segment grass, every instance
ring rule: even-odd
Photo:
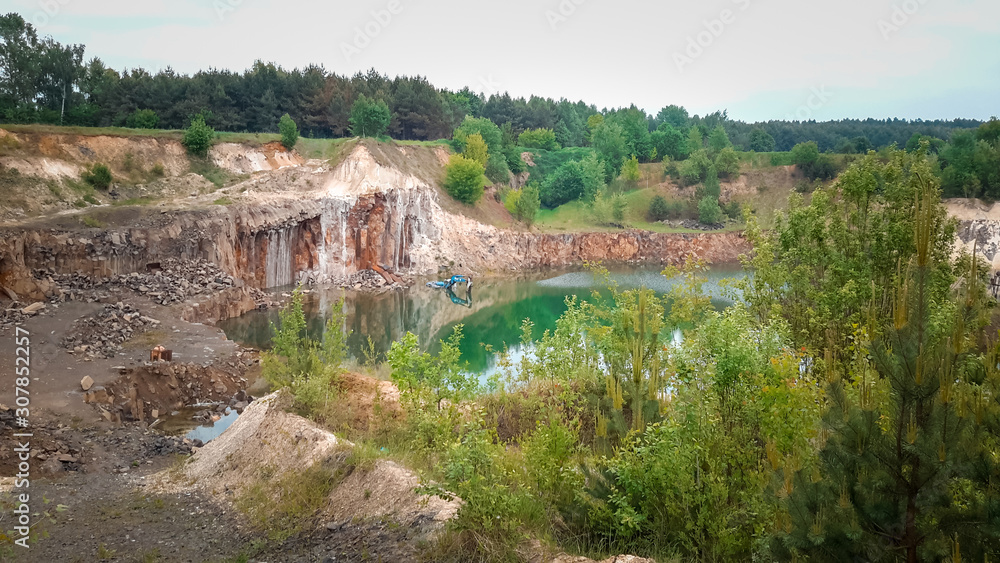
[[[81,222],[86,226],[90,228],[103,228],[106,224],[95,217],[85,216],[81,218]]]
[[[202,176],[213,184],[217,189],[235,181],[239,177],[217,166],[209,158],[202,158],[190,157],[191,171]]]
[[[273,471],[267,471],[267,467],[262,468],[257,480],[236,498],[235,503],[237,508],[245,514],[255,528],[266,533],[271,541],[281,542],[300,532],[322,506],[340,477],[317,464],[301,471],[292,472],[278,479],[274,479]]]
[[[213,204],[218,205],[229,205],[233,203],[233,200],[227,196],[223,196],[213,201]]]
[[[128,198],[130,199],[116,201],[112,202],[112,206],[137,206],[148,205],[158,200],[150,196],[141,196],[143,197]]]

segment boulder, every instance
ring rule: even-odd
[[[89,391],[93,387],[94,383],[93,379],[89,376],[85,376],[81,381],[81,386],[83,391]]]

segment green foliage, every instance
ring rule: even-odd
[[[510,172],[505,157],[500,153],[490,155],[485,170],[485,174],[488,179],[495,184],[505,184],[510,182]]]
[[[508,211],[518,220],[523,222],[529,226],[533,223],[540,207],[539,190],[536,183],[531,183],[519,190],[512,190],[507,193],[504,204]]]
[[[664,197],[660,195],[656,195],[651,199],[649,210],[647,215],[650,221],[656,222],[665,220],[671,218],[672,216],[670,205]]]
[[[702,149],[705,147],[704,142],[704,135],[698,126],[692,126],[688,131],[688,148],[691,153]]]
[[[738,177],[740,173],[740,158],[732,147],[726,147],[719,152],[715,160],[714,166],[717,171],[718,176],[725,178],[731,178]]]
[[[477,118],[467,115],[457,129],[453,132],[452,145],[457,152],[463,152],[467,139],[470,135],[479,134],[487,145],[488,151],[491,155],[502,151],[503,147],[503,134],[498,126],[488,119],[484,118]]]
[[[708,138],[708,148],[711,155],[718,155],[723,149],[733,146],[726,131],[722,124],[713,129]]]
[[[606,190],[601,190],[591,203],[591,217],[594,223],[604,226],[609,226],[619,228],[625,228],[625,217],[628,207],[628,202],[624,195],[620,192],[610,193]]]
[[[820,154],[817,144],[814,142],[806,142],[795,146],[791,152],[791,156],[794,163],[797,167],[808,179],[812,180],[821,179],[821,180],[832,179],[837,173],[836,165],[830,156],[825,154]]]
[[[698,209],[698,219],[702,224],[711,225],[718,224],[722,221],[723,215],[721,207],[719,206],[718,199],[708,195],[699,200]]]
[[[682,184],[687,185],[692,185],[704,180],[713,163],[709,156],[707,150],[700,149],[693,152],[688,159],[682,162],[678,167],[679,174]]]
[[[81,178],[88,184],[95,188],[104,190],[108,189],[113,180],[113,178],[109,168],[104,163],[95,163],[88,168],[81,174]]]
[[[721,195],[721,187],[715,166],[710,166],[706,175],[704,183],[704,195],[718,200]]]
[[[641,177],[638,160],[634,153],[631,157],[624,160],[621,170],[621,178],[627,182],[634,183],[638,182]]]
[[[611,121],[605,120],[592,131],[592,144],[597,153],[598,157],[602,162],[605,170],[605,179],[609,180],[615,178],[619,175],[621,166],[628,153],[624,129],[618,124]]]
[[[996,119],[980,127],[975,133],[962,131],[956,132],[941,153],[941,160],[944,166],[942,177],[942,185],[946,196],[955,197],[979,197],[991,200],[1000,199],[1000,143],[994,135]]]
[[[662,123],[655,131],[651,133],[651,142],[660,157],[664,158],[668,157],[675,160],[682,160],[688,156],[688,148],[687,139],[681,130],[675,128],[668,123]]]
[[[382,137],[388,129],[392,119],[392,113],[386,102],[381,99],[370,99],[362,93],[351,107],[349,120],[351,134],[360,137]]]
[[[205,118],[201,113],[192,118],[189,126],[184,132],[182,139],[182,143],[190,154],[200,157],[206,157],[215,135],[214,129],[206,124]]]
[[[563,164],[541,184],[540,193],[541,203],[549,208],[553,208],[564,203],[578,199],[591,200],[604,186],[604,168],[595,155],[591,154],[580,161],[568,161]]]
[[[130,114],[126,121],[127,126],[132,128],[147,129],[155,129],[159,122],[159,116],[154,110],[148,109],[138,109],[131,114]]]
[[[550,151],[559,150],[560,146],[557,142],[555,132],[551,129],[540,128],[538,129],[529,129],[522,132],[518,138],[518,144],[523,147],[550,150]]]
[[[299,136],[299,131],[297,125],[287,112],[279,119],[279,132],[281,136],[281,143],[286,149],[291,150],[297,143]]]
[[[768,132],[759,127],[752,130],[749,138],[748,149],[757,152],[773,152],[775,149],[775,140]]]
[[[518,147],[514,146],[505,147],[503,153],[510,171],[515,175],[520,174],[526,170],[527,166],[521,157],[523,151]]]
[[[479,132],[466,137],[464,151],[461,153],[467,158],[475,161],[485,168],[486,167],[490,157],[487,146]]]
[[[884,301],[873,299],[863,323],[854,325],[847,347],[826,350],[824,360],[829,406],[823,418],[825,436],[817,464],[811,468],[785,467],[785,531],[776,535],[775,550],[784,560],[804,556],[819,560],[864,558],[898,558],[910,561],[989,560],[1000,556],[1000,522],[991,512],[1000,500],[994,481],[999,470],[996,455],[995,403],[980,400],[1000,388],[1000,375],[995,344],[985,355],[976,347],[988,318],[983,271],[966,259],[967,269],[957,288],[941,281],[942,270],[949,270],[948,256],[940,253],[936,243],[948,233],[941,220],[940,192],[925,160],[895,155],[893,159],[911,163],[913,201],[908,220],[913,252],[890,285],[878,288]]]
[[[328,408],[335,392],[333,386],[342,371],[341,366],[346,357],[346,335],[343,331],[344,318],[343,307],[343,297],[334,305],[320,341],[311,338],[307,331],[300,287],[292,293],[292,300],[279,314],[278,323],[271,326],[274,335],[271,349],[263,353],[261,361],[262,375],[273,388],[288,388],[294,396],[296,408],[306,416],[320,416],[323,409]]]
[[[273,468],[265,466],[255,480],[235,497],[235,506],[247,516],[251,525],[266,534],[269,540],[280,543],[306,528],[313,517],[324,505],[336,482],[335,476],[320,464],[316,464],[311,467],[289,472],[276,479],[271,475]]]
[[[475,391],[478,384],[474,375],[466,373],[460,362],[460,344],[462,337],[462,324],[455,326],[450,337],[441,341],[441,352],[435,357],[426,352],[420,352],[416,336],[408,332],[400,341],[394,342],[386,356],[387,362],[392,368],[392,380],[399,389],[404,401],[411,407],[418,409],[433,408],[438,411],[457,406],[459,402],[471,396]]]
[[[446,168],[446,177],[444,183],[445,190],[457,200],[470,205],[475,204],[482,197],[487,180],[484,174],[484,167],[477,162],[459,155],[452,155]]]

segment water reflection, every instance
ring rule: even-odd
[[[534,275],[515,279],[477,280],[473,292],[432,289],[420,284],[406,290],[379,294],[351,293],[345,296],[346,329],[352,332],[347,342],[350,355],[363,362],[369,336],[377,353],[382,354],[408,331],[417,335],[422,346],[435,354],[440,348],[440,340],[448,337],[455,325],[464,324],[464,337],[461,347],[462,358],[469,363],[470,370],[479,373],[490,372],[495,363],[495,355],[486,351],[486,344],[498,350],[509,344],[512,352],[523,353],[519,346],[522,321],[529,317],[534,325],[533,337],[537,338],[547,329],[554,329],[556,320],[566,311],[565,298],[573,295],[589,300],[601,284],[589,271],[572,271]],[[271,337],[270,323],[277,320],[277,310],[263,312],[255,311],[238,318],[224,321],[219,325],[230,338],[246,345],[266,349]],[[309,333],[319,338],[331,310],[343,293],[339,288],[317,288],[303,297]],[[645,286],[661,293],[669,291],[679,280],[667,280],[656,268],[636,267],[612,270],[611,277],[623,289]],[[744,276],[737,267],[714,267],[707,272],[708,281],[703,288],[717,308],[732,303],[733,294],[724,287],[723,279]]]

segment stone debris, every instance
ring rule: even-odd
[[[74,326],[67,337],[63,338],[62,345],[71,353],[93,358],[97,357],[112,358],[122,351],[122,344],[134,336],[160,324],[160,321],[145,316],[132,306],[120,303],[107,305],[93,315],[81,318],[74,322]]]
[[[86,290],[106,290],[114,288],[125,288],[146,296],[161,305],[170,305],[200,294],[242,286],[242,282],[224,272],[216,265],[205,260],[184,261],[175,259],[168,259],[148,272],[117,275],[109,279],[96,279],[78,272],[70,274],[57,274],[49,270],[37,270],[34,274],[36,278],[49,278],[54,280],[68,297],[63,299],[74,300],[84,300],[87,296]],[[255,300],[265,298],[263,292],[253,293]]]
[[[374,290],[401,289],[405,288],[409,284],[408,280],[387,272],[385,276],[372,269],[359,271],[349,276],[333,281],[342,288],[358,290],[365,290],[369,291]]]
[[[85,376],[81,381],[81,387],[84,392],[89,391],[93,387],[94,383],[93,379],[89,376]]]

